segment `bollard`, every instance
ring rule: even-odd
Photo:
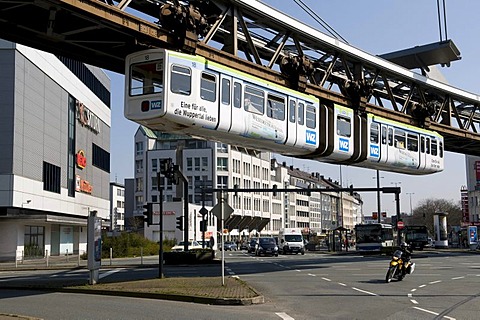
[[[24,262],[24,252],[22,249],[21,254],[21,263],[23,266]]]
[[[77,266],[80,266],[81,257],[80,253],[80,249],[78,252],[78,257]]]
[[[15,268],[19,267],[18,266],[18,251],[15,251]]]
[[[113,248],[110,248],[110,267],[112,264],[113,252]]]
[[[66,249],[66,262],[68,263],[69,262],[68,253],[68,249]]]
[[[143,265],[143,247],[140,248],[141,252],[141,265]]]
[[[45,250],[46,264],[47,269],[49,266],[49,259],[48,250]]]

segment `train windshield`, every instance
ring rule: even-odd
[[[162,93],[164,84],[163,67],[163,59],[159,59],[161,60],[149,61],[132,65],[130,72],[130,83],[129,90],[131,96],[136,96],[141,95]]]

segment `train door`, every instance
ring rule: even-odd
[[[245,116],[243,108],[243,83],[233,78],[232,99],[231,105],[232,105],[230,113],[231,117],[230,123],[229,132],[235,134],[243,135],[246,129],[245,126],[245,121],[243,120]]]
[[[292,97],[288,97],[287,108],[286,107],[287,115],[287,132],[286,145],[292,146],[296,144],[298,135],[297,130],[296,122],[297,118],[297,106],[298,102],[296,98]]]
[[[354,136],[353,123],[353,110],[339,105],[334,104],[334,116],[335,114],[334,128],[328,133],[334,135],[334,149],[333,153],[329,158],[340,160],[347,160],[351,158],[353,154],[353,146],[354,148],[353,140]]]
[[[386,163],[389,161],[389,157],[390,153],[393,149],[393,128],[388,126],[388,125],[382,123],[380,128],[381,132],[380,131],[381,136],[380,147],[380,158],[378,162],[381,163]]]
[[[419,159],[420,163],[419,170],[422,171],[426,169],[426,164],[427,160],[426,155],[426,149],[425,145],[426,143],[426,139],[425,135],[420,135],[420,139],[419,144],[420,142],[419,151]]]
[[[218,108],[218,113],[219,117],[217,125],[217,131],[224,132],[228,132],[230,129],[232,121],[232,94],[233,96],[232,84],[233,80],[232,77],[221,74],[220,79],[220,91],[219,89],[220,96]]]

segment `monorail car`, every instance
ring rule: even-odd
[[[308,158],[331,163],[347,164],[409,174],[427,174],[443,170],[443,138],[435,132],[418,128],[371,115],[361,116],[349,108],[336,104],[324,103],[316,97],[281,86],[201,57],[163,49],[149,49],[126,56],[125,117],[155,130],[210,140],[302,158]]]

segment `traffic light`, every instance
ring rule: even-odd
[[[183,218],[185,217],[181,216],[180,217],[176,217],[176,228],[182,231],[183,231]]]
[[[354,194],[354,188],[352,183],[349,188],[350,189],[349,192],[352,197]]]
[[[146,209],[143,214],[143,221],[147,223],[147,226],[149,226],[153,224],[153,203],[148,203],[144,205],[143,208]]]
[[[272,193],[273,197],[276,197],[277,195],[277,190],[276,192],[277,188],[277,186],[275,183],[272,187],[273,191]]]

